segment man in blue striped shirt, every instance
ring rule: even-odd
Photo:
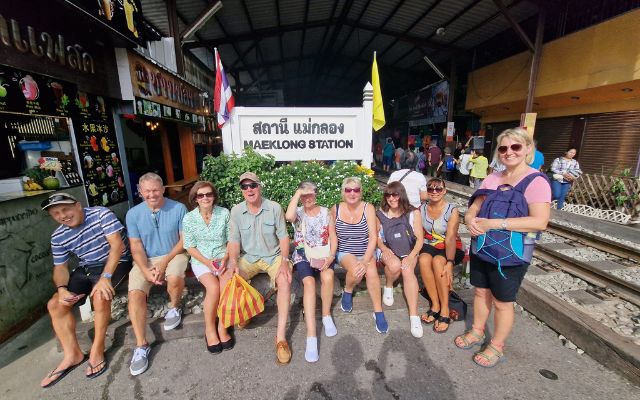
[[[123,238],[124,227],[109,209],[102,207],[93,207],[83,208],[76,198],[66,193],[56,193],[47,198],[41,205],[60,226],[51,235],[51,246],[53,258],[53,280],[57,290],[47,305],[55,332],[62,346],[64,355],[63,360],[41,382],[41,387],[51,387],[87,359],[79,347],[75,331],[76,322],[72,310],[85,295],[91,297],[94,311],[94,338],[90,352],[86,377],[95,378],[107,370],[107,362],[104,356],[105,336],[111,313],[111,301],[119,284],[123,281],[131,267],[129,251]],[[71,253],[79,259],[78,267],[69,273],[69,260]]]

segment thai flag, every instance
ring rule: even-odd
[[[229,120],[231,113],[235,105],[235,101],[232,92],[222,65],[218,51],[215,48],[216,73],[216,77],[214,93],[214,108],[217,118],[218,127],[222,128],[225,123]]]

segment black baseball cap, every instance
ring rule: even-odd
[[[51,195],[45,200],[41,204],[42,211],[50,207],[55,205],[64,204],[74,204],[79,201],[73,196],[67,193],[60,192]]]

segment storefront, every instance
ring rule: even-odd
[[[114,126],[111,108],[119,93],[113,44],[132,43],[97,24],[92,19],[66,4],[41,0],[27,2],[0,2],[0,157],[2,161],[0,172],[0,239],[2,246],[0,265],[0,342],[18,324],[42,308],[53,291],[51,280],[52,263],[49,240],[56,223],[39,208],[41,201],[59,189],[74,195],[85,205],[107,206],[122,218],[128,208],[121,149]],[[113,10],[113,16],[125,15],[123,10]]]
[[[125,104],[121,108],[121,123],[129,168],[131,184],[134,188],[138,177],[145,172],[153,171],[159,174],[168,185],[198,177],[196,143],[208,146],[213,142],[210,134],[205,134],[205,98],[200,90],[165,68],[140,54],[123,49],[117,49],[118,69],[122,92],[121,96]]]

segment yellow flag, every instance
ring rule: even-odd
[[[380,87],[380,84],[375,51],[372,69],[373,100],[373,127],[374,131],[380,130],[386,123],[385,119],[383,103],[382,95]]]

